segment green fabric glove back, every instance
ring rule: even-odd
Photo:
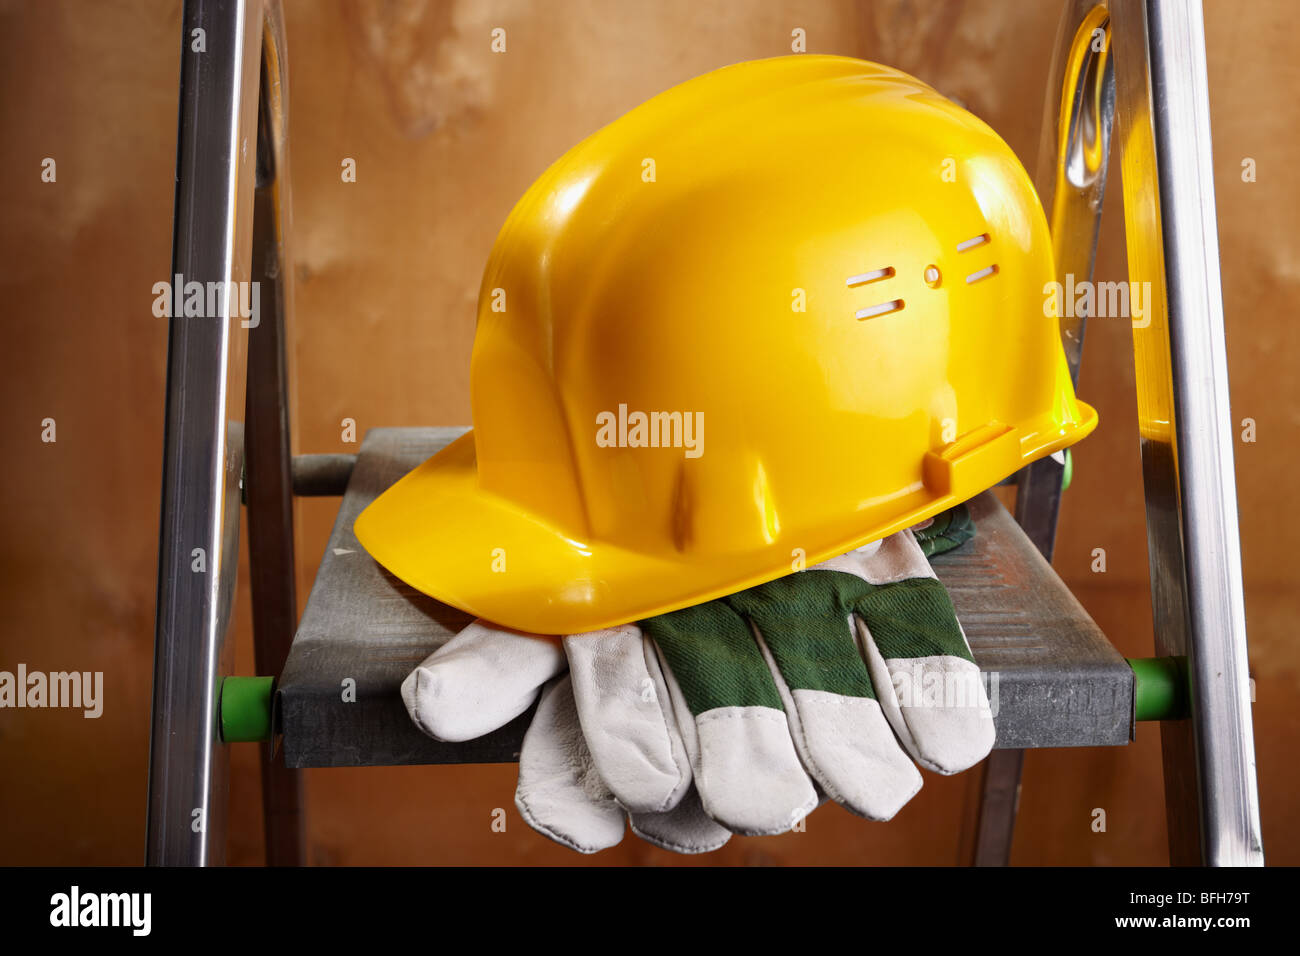
[[[963,503],[938,515],[928,523],[913,529],[915,535],[925,557],[931,558],[960,546],[974,537],[976,530],[974,522],[967,505]]]
[[[780,707],[780,700],[752,630],[758,629],[791,689],[805,689],[875,699],[875,693],[858,650],[850,619],[855,615],[865,621],[885,659],[949,655],[974,663],[946,592],[935,578],[918,578],[877,586],[843,572],[812,569],[703,605],[684,609],[641,622],[640,627],[656,640],[695,715],[717,707],[757,705]]]
[[[919,788],[922,781],[904,751],[923,766],[946,774],[964,768],[986,755],[993,742],[993,725],[979,675],[948,596],[926,562],[921,544],[910,531],[824,564],[712,602],[639,622],[643,632],[654,640],[666,671],[676,679],[679,727],[694,723],[696,734],[685,733],[705,811],[746,832],[766,832],[777,824],[782,800],[795,793],[812,800],[816,786],[849,809],[873,819],[889,819]],[[973,531],[960,521],[945,521],[927,537],[935,548],[952,548]],[[745,754],[744,760],[710,758],[712,754]]]

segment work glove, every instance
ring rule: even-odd
[[[734,833],[753,835],[786,832],[827,797],[869,820],[888,820],[921,788],[922,780],[912,761],[945,775],[965,769],[989,754],[995,734],[987,697],[951,604],[925,557],[965,541],[974,531],[963,508],[921,528],[905,531],[821,564],[730,596],[627,625],[561,638],[522,634],[477,620],[422,663],[403,683],[402,695],[415,724],[436,739],[461,742],[494,731],[540,700],[521,749],[516,803],[529,825],[570,848],[590,853],[619,843],[629,820],[635,833],[655,845],[686,853],[717,849]]]

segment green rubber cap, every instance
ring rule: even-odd
[[[1135,721],[1147,721],[1180,719],[1189,716],[1189,695],[1186,659],[1182,657],[1127,659],[1135,678]]]
[[[1064,451],[1064,457],[1062,481],[1061,489],[1063,492],[1068,489],[1071,483],[1072,479],[1073,466],[1071,449],[1067,448]]]
[[[222,738],[224,742],[254,742],[270,740],[272,735],[272,698],[274,677],[227,677],[222,682],[220,707]]]

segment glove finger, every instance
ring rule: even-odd
[[[626,828],[626,815],[598,775],[584,741],[573,699],[571,681],[566,675],[547,686],[522,744],[515,802],[524,819],[531,827],[554,841],[583,853],[592,853],[619,844]]]
[[[727,599],[747,617],[783,701],[796,748],[804,766],[829,797],[851,811],[872,820],[890,820],[923,786],[919,772],[901,749],[883,713],[855,640],[844,598],[860,585],[843,575],[829,571],[809,570]]]
[[[995,730],[983,682],[949,598],[909,531],[890,537],[866,570],[878,585],[856,601],[859,642],[883,710],[904,748],[924,767],[946,775],[961,771],[985,758],[993,746]]]
[[[630,812],[656,813],[671,810],[682,798],[692,780],[689,762],[670,704],[659,661],[649,641],[632,624],[611,629],[571,636],[564,639],[579,719],[596,768],[618,801]]]
[[[691,786],[672,809],[655,813],[630,813],[629,819],[632,830],[645,841],[661,848],[684,854],[695,854],[714,851],[724,845],[733,834],[705,814],[698,792]]]
[[[662,660],[665,681],[705,814],[733,832],[751,835],[782,833],[816,806],[817,794],[795,751],[782,701],[747,623],[726,604],[716,600],[640,622],[643,631],[652,637]]]
[[[510,631],[476,620],[426,659],[402,682],[401,695],[413,722],[427,734],[442,741],[464,741],[484,735],[508,723],[531,706],[544,682],[565,671],[565,659],[559,639]]]

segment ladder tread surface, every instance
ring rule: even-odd
[[[411,723],[400,697],[400,684],[413,668],[471,621],[469,615],[416,592],[387,573],[365,552],[351,531],[356,516],[381,492],[467,429],[461,428],[377,428],[366,434],[277,689],[275,704],[286,764],[295,767],[514,762],[532,713],[526,713],[493,734],[452,745],[428,738]],[[1133,677],[1131,669],[991,492],[985,492],[969,504],[979,532],[971,542],[934,560],[935,571],[948,590],[989,690],[1000,748],[1119,745],[1129,742],[1133,726]]]

